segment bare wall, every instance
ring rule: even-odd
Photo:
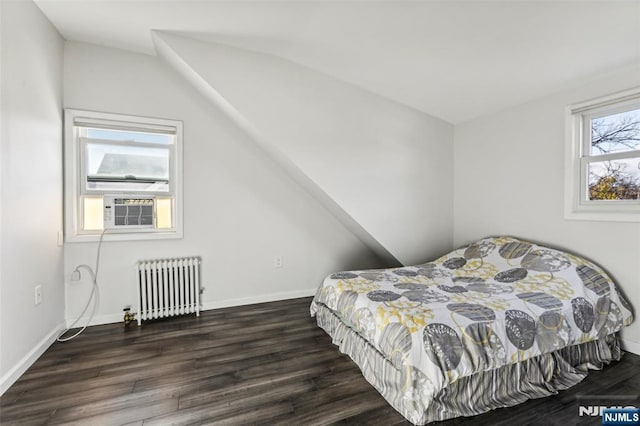
[[[63,39],[33,2],[2,2],[0,4],[1,18],[1,137],[1,180],[0,319],[0,394],[19,377],[22,373],[52,342],[63,323],[64,303],[63,268],[63,249],[57,245],[57,234],[62,228],[62,95]],[[42,304],[34,305],[34,288],[37,284],[42,286]]]

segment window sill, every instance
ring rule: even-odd
[[[565,220],[572,220],[597,221],[618,222],[640,222],[640,207],[623,208],[607,207],[607,208],[587,206],[581,206],[581,207],[569,210],[565,212]]]
[[[182,239],[183,235],[182,231],[177,231],[135,232],[107,231],[103,237],[103,241],[142,241],[157,240]],[[97,242],[100,240],[101,232],[97,234],[87,234],[65,235],[65,243],[78,243]]]

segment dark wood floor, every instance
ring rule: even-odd
[[[362,377],[358,369],[347,356],[341,354],[308,314],[309,298],[203,312],[200,318],[190,316],[125,328],[120,324],[91,327],[72,342],[54,344],[0,399],[0,424],[51,424],[130,425],[203,424],[270,424],[296,425],[347,424],[386,425],[407,424]],[[628,353],[622,361],[599,371],[593,371],[587,379],[575,387],[556,396],[531,401],[512,408],[496,410],[480,416],[443,422],[437,425],[470,424],[512,425],[543,424],[549,425],[600,424],[600,418],[579,418],[576,394],[640,395],[640,357]]]

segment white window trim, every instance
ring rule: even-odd
[[[65,109],[64,168],[64,210],[65,242],[70,243],[99,241],[102,231],[87,232],[82,230],[79,205],[81,197],[85,192],[81,186],[82,175],[80,155],[83,155],[81,144],[76,140],[74,133],[74,121],[80,117],[98,121],[102,120],[117,121],[128,124],[139,123],[142,128],[155,126],[159,129],[167,128],[167,124],[176,128],[176,143],[172,149],[174,173],[172,177],[171,188],[174,201],[174,228],[167,230],[152,229],[131,231],[106,231],[103,237],[105,241],[158,240],[161,239],[183,239],[183,186],[182,182],[183,164],[183,125],[181,121],[91,111],[74,109]],[[164,193],[158,195],[168,195]]]
[[[583,135],[589,129],[585,129],[584,118],[591,111],[598,113],[611,106],[610,113],[626,105],[640,102],[640,86],[628,90],[567,106],[565,112],[566,119],[565,140],[565,203],[564,207],[565,219],[574,220],[631,222],[640,222],[640,203],[623,201],[596,201],[586,200],[586,194],[582,195],[586,177],[582,171],[585,160],[583,154],[586,149]],[[625,156],[625,154],[608,154],[611,158]]]

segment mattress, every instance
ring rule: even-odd
[[[509,237],[490,237],[453,251],[435,261],[415,266],[382,270],[350,271],[332,274],[320,286],[311,305],[311,314],[316,316],[318,324],[331,335],[335,343],[359,365],[365,377],[398,411],[415,424],[481,413],[494,408],[514,405],[527,399],[548,395],[573,385],[584,378],[588,368],[599,368],[602,364],[621,357],[615,333],[632,321],[631,309],[604,270],[594,263],[573,254]]]

